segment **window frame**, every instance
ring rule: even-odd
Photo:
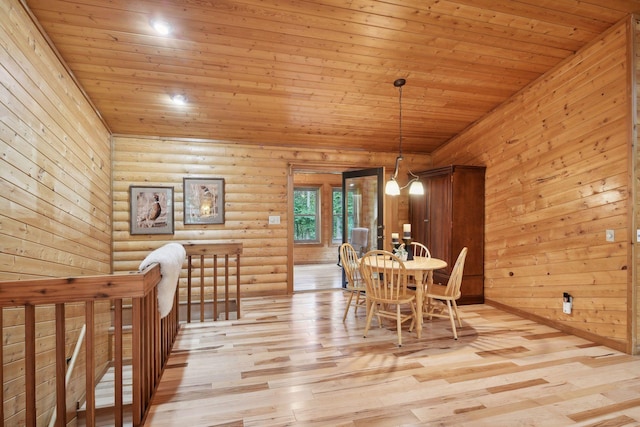
[[[341,245],[343,241],[343,223],[344,217],[343,204],[342,199],[344,196],[343,188],[340,186],[331,186],[331,222],[332,226],[331,231],[330,244],[335,245]],[[337,215],[335,214],[334,197],[335,192],[340,194],[339,208],[340,212],[339,218],[339,222],[337,223],[340,234],[337,239],[334,233],[334,227],[336,224],[336,219]]]
[[[294,227],[294,244],[317,244],[321,243],[322,231],[322,187],[313,185],[294,186],[294,204],[295,202],[295,196],[297,191],[306,191],[315,193],[316,197],[315,215],[307,214],[299,214],[295,213],[295,205],[294,208],[294,215],[293,219]],[[301,216],[308,217],[315,217],[315,239],[296,239],[296,231],[295,233],[296,219]]]

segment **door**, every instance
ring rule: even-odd
[[[417,241],[426,245],[433,257],[443,259],[448,262],[447,272],[451,271],[454,260],[448,259],[451,252],[451,219],[452,215],[451,184],[452,176],[449,169],[443,168],[418,174],[425,187],[425,194],[421,196],[411,196],[410,201],[410,219],[413,226],[412,237]]]
[[[446,172],[444,173],[436,174],[426,179],[428,192],[427,203],[427,239],[426,241],[432,256],[443,259],[449,263],[446,269],[447,274],[451,273],[457,254],[453,257],[451,248],[452,224],[452,196],[451,185],[452,177],[451,173]]]
[[[343,173],[342,197],[343,209],[343,242],[348,242],[352,244],[360,256],[370,250],[383,248],[384,234],[384,191],[383,187],[384,177],[384,168],[373,168]]]

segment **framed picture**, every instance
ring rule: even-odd
[[[130,234],[174,234],[174,208],[173,187],[130,186]]]
[[[183,178],[184,198],[184,225],[203,224],[224,224],[225,219],[224,186],[224,179],[220,178]]]

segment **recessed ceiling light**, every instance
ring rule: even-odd
[[[174,104],[179,105],[184,105],[187,103],[187,99],[185,95],[180,94],[176,94],[172,96],[171,95],[171,100]]]
[[[168,35],[171,31],[171,26],[166,21],[160,20],[152,20],[151,23],[152,28],[158,33],[162,35]]]

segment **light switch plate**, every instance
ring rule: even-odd
[[[270,215],[269,218],[269,224],[271,224],[275,225],[280,224],[280,216],[276,215]]]
[[[614,230],[610,229],[609,229],[607,230],[606,231],[606,241],[609,242],[614,242],[615,240],[615,235]]]

